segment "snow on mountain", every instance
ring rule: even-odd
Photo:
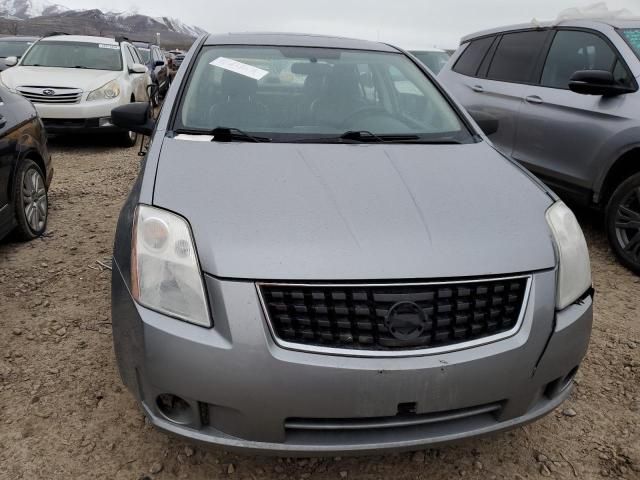
[[[0,0],[0,16],[24,19],[47,15],[54,15],[70,10],[67,7],[57,4],[52,3],[47,0]]]
[[[149,17],[135,10],[122,12],[109,11],[105,12],[98,9],[86,9],[76,10],[45,0],[0,0],[0,17],[12,20],[22,20],[20,28],[29,30],[25,23],[36,17],[42,17],[36,22],[49,24],[53,27],[58,23],[71,31],[78,30],[80,22],[85,22],[85,30],[89,31],[94,27],[99,31],[114,31],[129,34],[134,32],[155,35],[155,32],[170,32],[179,36],[190,37],[196,37],[206,32],[199,27],[187,25],[179,19],[168,17]]]
[[[196,37],[206,32],[206,31],[196,26],[191,26],[186,24],[178,19],[169,17],[154,17],[154,21],[155,20],[165,25],[169,29],[188,36]]]

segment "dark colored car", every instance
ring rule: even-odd
[[[5,64],[4,60],[9,57],[21,58],[24,53],[39,37],[35,37],[16,36],[14,37],[4,37],[0,38],[0,72],[10,67]]]
[[[47,191],[53,175],[53,168],[48,150],[46,133],[43,125],[31,103],[19,95],[11,93],[4,88],[0,89],[0,239],[15,230],[17,237],[24,240],[30,240],[43,234],[46,229],[48,214],[48,200]]]
[[[148,69],[153,83],[156,87],[156,93],[152,96],[152,100],[156,105],[159,99],[165,94],[169,86],[169,80],[167,60],[161,49],[156,45],[148,43],[133,41],[132,43],[137,49],[141,57]]]

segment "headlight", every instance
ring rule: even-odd
[[[120,88],[116,80],[112,80],[106,84],[90,93],[87,98],[87,101],[110,99],[117,98],[120,94]]]
[[[11,92],[16,93],[16,90],[8,86],[4,81],[1,74],[0,75],[0,85]]]
[[[559,267],[556,306],[560,311],[573,303],[590,288],[592,284],[589,254],[585,238],[577,220],[572,211],[562,202],[558,201],[547,210],[546,218],[553,235],[559,258]]]
[[[205,291],[192,236],[189,226],[183,218],[164,210],[140,204],[137,209],[134,224],[131,267],[132,273],[132,293],[137,302],[146,307],[191,323],[207,327],[211,326],[208,305],[205,295]]]

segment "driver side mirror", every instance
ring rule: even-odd
[[[111,119],[113,124],[127,131],[132,131],[147,136],[151,135],[155,126],[155,122],[150,116],[151,109],[149,103],[145,102],[134,102],[114,108],[111,112]]]
[[[15,56],[11,56],[4,59],[4,62],[7,67],[11,67],[16,65],[18,62],[18,58]]]
[[[161,60],[157,60],[155,61],[155,65],[156,67],[160,66],[164,66],[165,64],[165,62]]]
[[[141,74],[149,72],[146,66],[139,63],[134,63],[129,69],[129,73],[137,74]]]
[[[614,96],[634,92],[634,89],[617,83],[612,73],[604,70],[582,70],[574,73],[570,78],[569,87],[571,91],[579,94],[605,96]]]

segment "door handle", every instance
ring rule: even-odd
[[[525,101],[528,103],[533,104],[542,104],[543,102],[542,98],[536,95],[531,95],[533,96],[529,96],[525,97]]]
[[[475,85],[471,87],[473,91],[477,92],[478,93],[482,93],[484,92],[484,88],[480,85]]]

